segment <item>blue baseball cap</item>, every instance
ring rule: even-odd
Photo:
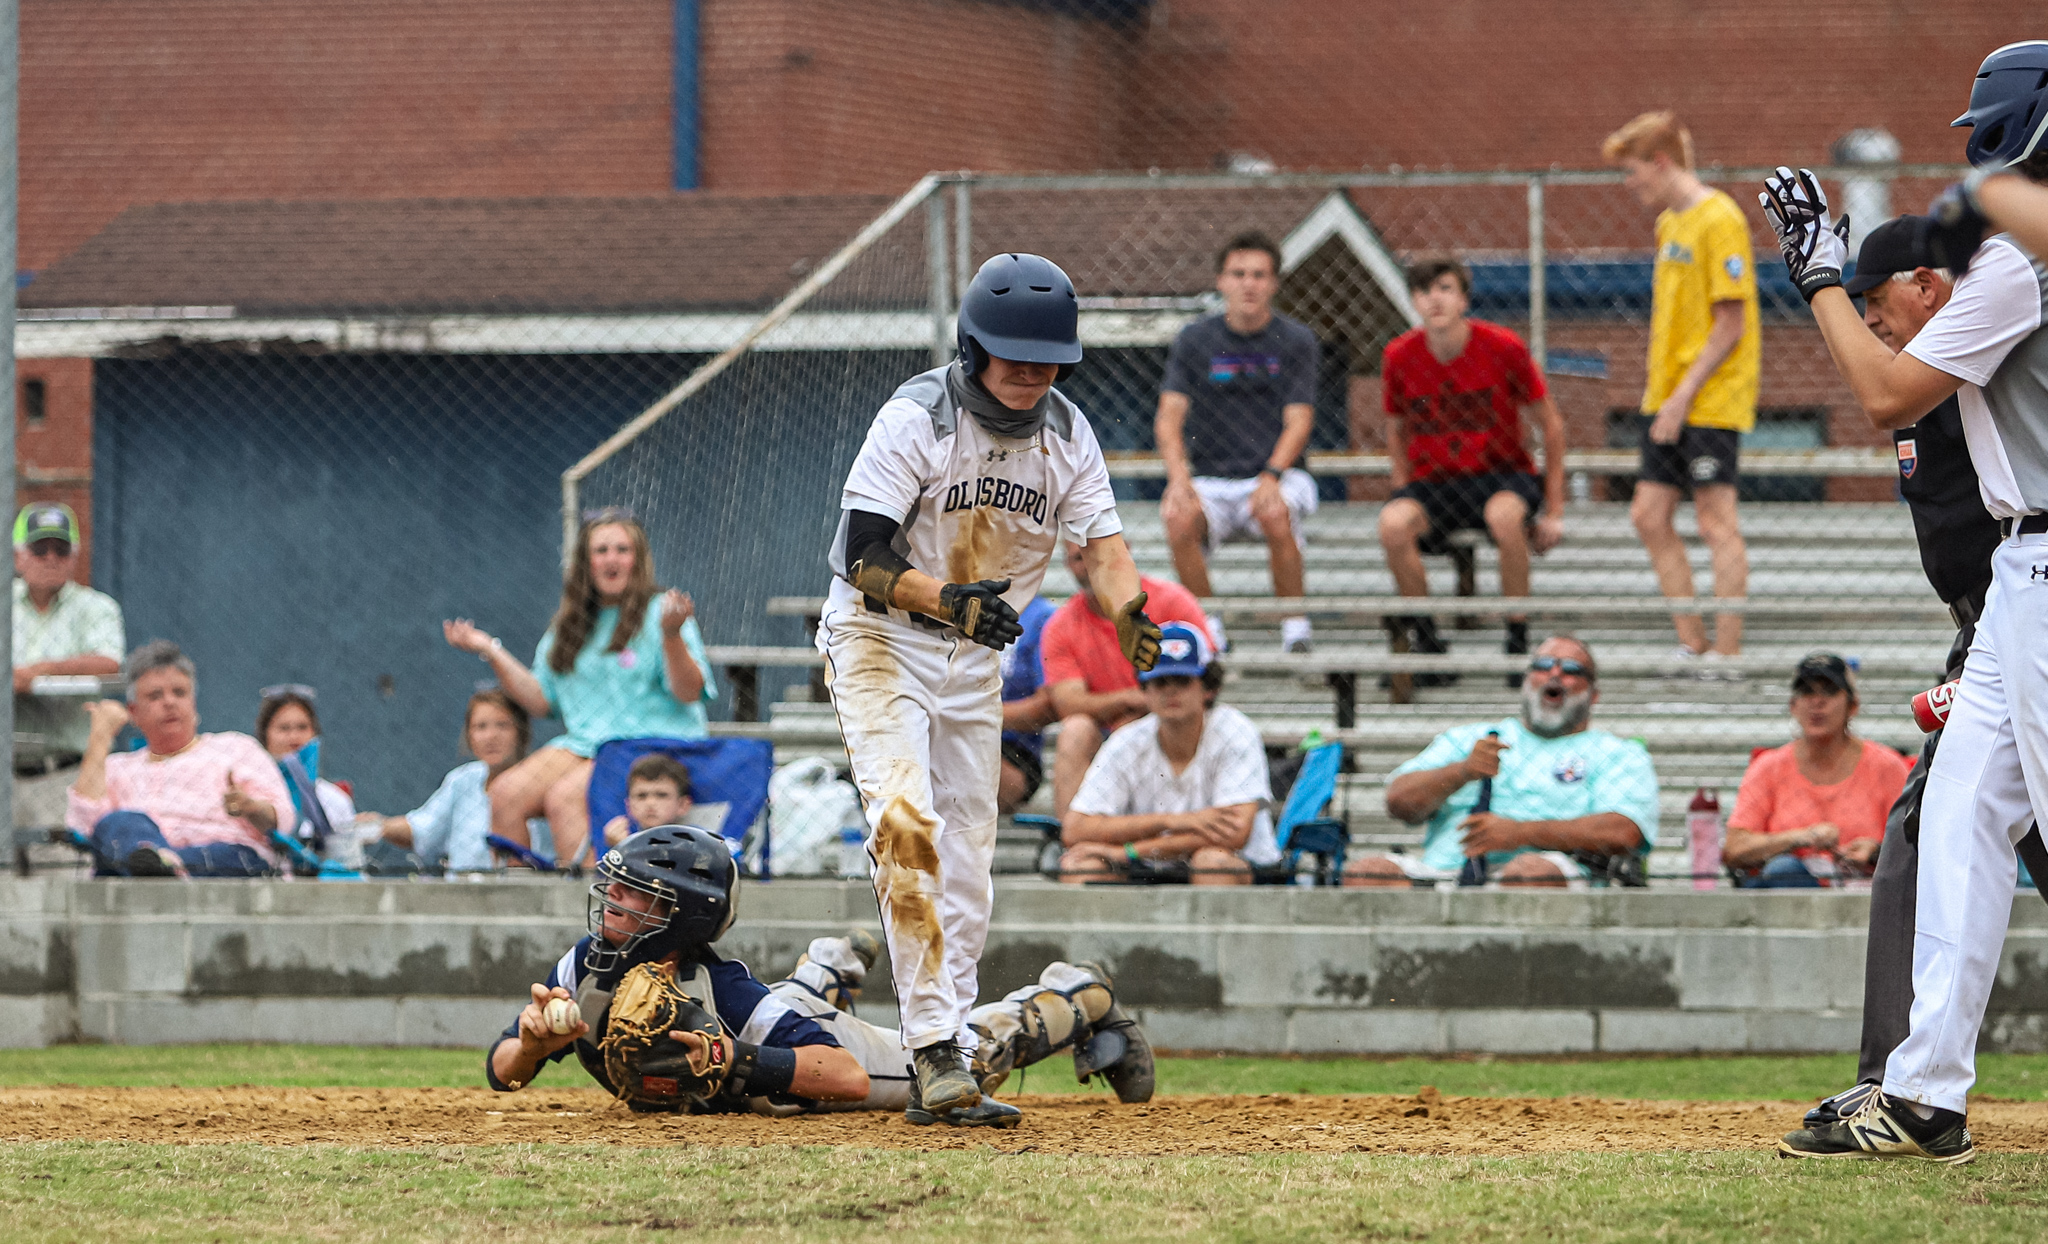
[[[1200,628],[1184,622],[1172,621],[1163,624],[1159,658],[1152,670],[1137,675],[1143,683],[1160,677],[1176,675],[1198,678],[1206,671],[1212,659],[1209,640]]]

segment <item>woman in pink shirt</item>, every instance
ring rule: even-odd
[[[1819,887],[1843,871],[1868,877],[1883,837],[1888,811],[1899,795],[1909,768],[1904,758],[1890,748],[1853,736],[1849,724],[1859,707],[1854,678],[1841,656],[1819,652],[1804,659],[1795,672],[1790,710],[1801,734],[1789,744],[1757,754],[1745,775],[1727,829],[1723,857],[1744,887]]]
[[[274,872],[276,857],[267,838],[273,829],[291,830],[295,814],[277,765],[254,739],[239,733],[199,734],[194,698],[195,668],[174,643],[158,640],[131,652],[124,666],[128,702],[100,701],[88,706],[91,731],[77,780],[70,791],[66,825],[91,839],[99,875],[249,877]],[[131,722],[146,740],[143,750],[109,755],[117,735]]]

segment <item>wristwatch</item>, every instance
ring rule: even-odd
[[[1269,464],[1262,467],[1260,472],[1262,475],[1269,476],[1277,481],[1283,478],[1283,471],[1274,467]]]

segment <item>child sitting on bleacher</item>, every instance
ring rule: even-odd
[[[610,847],[645,828],[684,823],[693,805],[691,777],[686,766],[670,755],[650,752],[636,760],[628,772],[627,813],[614,817],[603,829],[605,845]]]

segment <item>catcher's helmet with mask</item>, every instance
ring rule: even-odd
[[[584,958],[586,970],[603,975],[621,966],[656,959],[687,947],[708,945],[723,935],[735,920],[738,872],[723,837],[693,826],[667,825],[643,830],[606,852],[599,862],[587,902],[587,927],[591,936]],[[626,933],[616,943],[607,939],[607,922]],[[614,886],[644,898],[646,903],[611,893]]]

